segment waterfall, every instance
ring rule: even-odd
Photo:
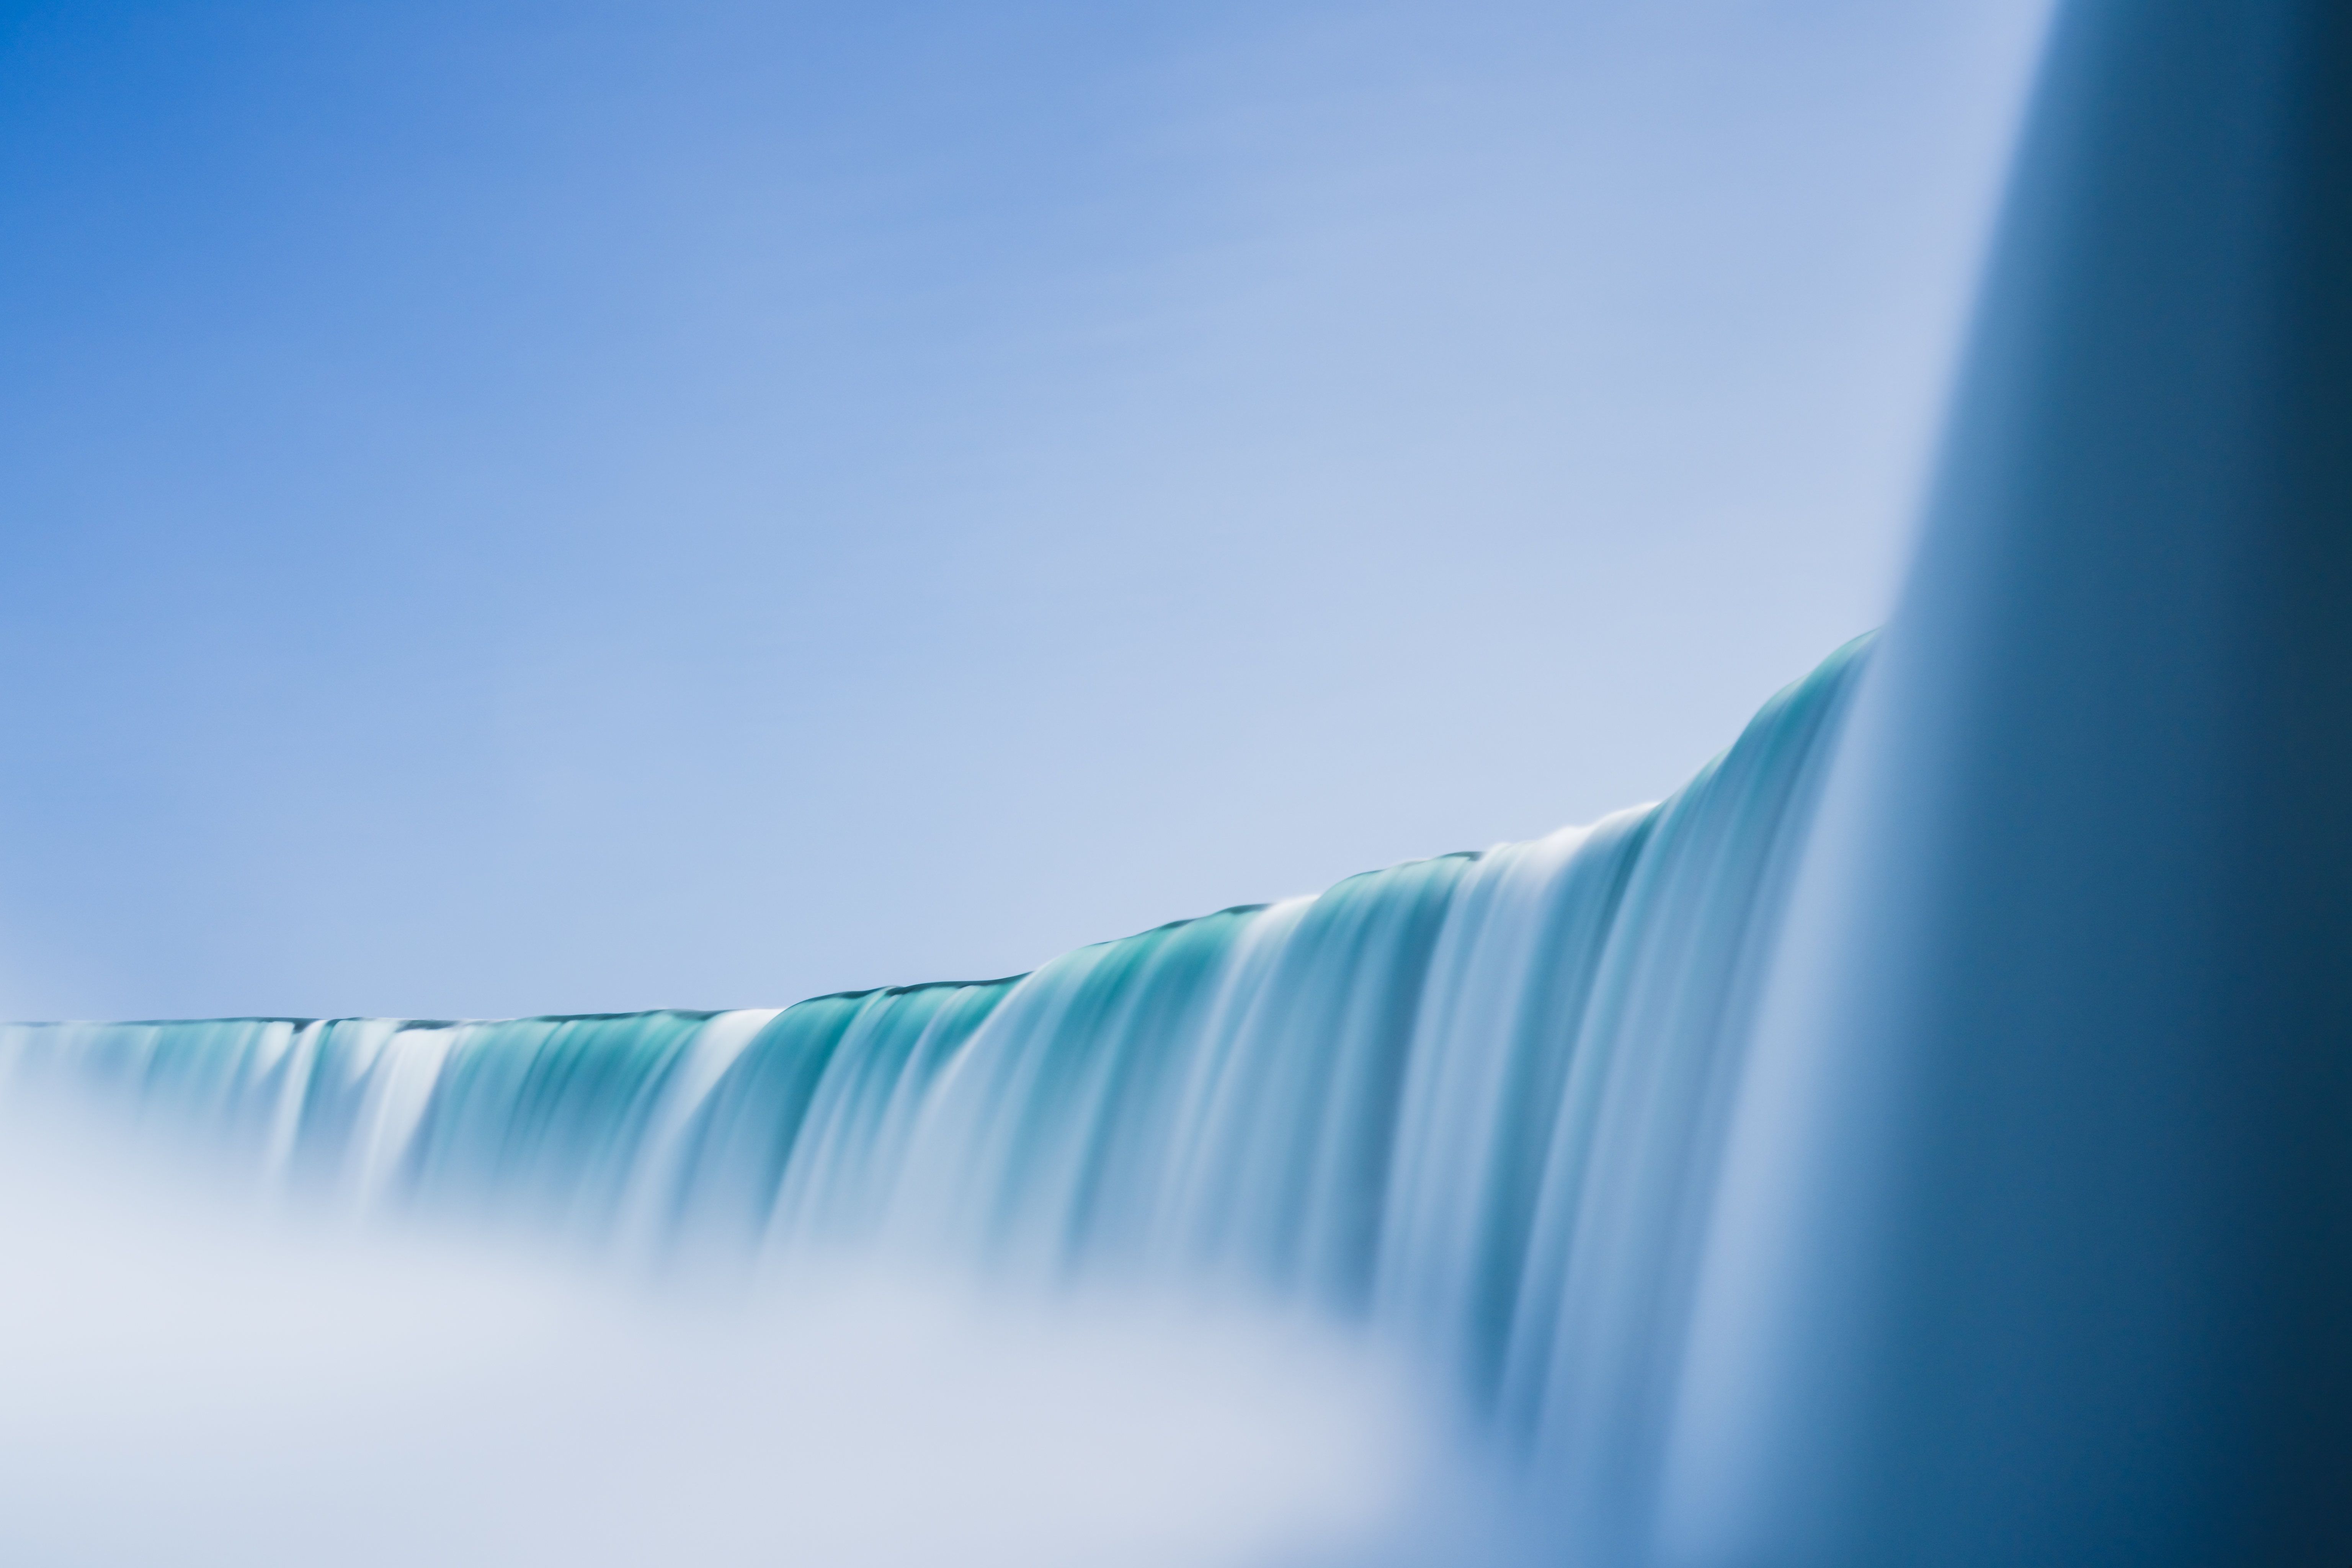
[[[2254,1568],[2352,1559],[2352,12],[2336,0],[2074,0],[2062,13],[1910,587],[1881,645],[1853,644],[1769,704],[1733,747],[1668,801],[1538,840],[1369,872],[1310,899],[1230,910],[1075,952],[1025,976],[829,995],[775,1011],[450,1021],[262,1019],[14,1026],[0,1031],[0,1092],[65,1087],[206,1142],[272,1187],[377,1211],[458,1211],[608,1247],[776,1260],[837,1245],[902,1247],[1028,1278],[1194,1281],[1309,1306],[1416,1349],[1538,1477],[1573,1559],[1604,1568],[1871,1568],[2032,1563],[2082,1568]]]
[[[1501,1434],[1607,1470],[1610,1437],[1660,1405],[1669,1322],[1684,1307],[1756,989],[1836,721],[1865,660],[1865,638],[1771,700],[1734,746],[1668,800],[1531,842],[1412,862],[1349,879],[1318,896],[1226,910],[1073,952],[1025,976],[826,995],[778,1010],[460,1021],[272,1019],[11,1026],[0,1033],[0,1082],[69,1086],[206,1142],[270,1185],[370,1208],[454,1210],[655,1253],[686,1243],[770,1258],[834,1245],[907,1245],[1048,1280],[1079,1273],[1213,1282],[1360,1320],[1436,1358]]]

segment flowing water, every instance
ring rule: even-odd
[[[779,1010],[466,1021],[265,1019],[13,1026],[0,1031],[0,1066],[17,1087],[69,1085],[224,1151],[268,1185],[370,1209],[448,1211],[540,1227],[648,1259],[688,1248],[773,1260],[846,1246],[884,1246],[1047,1282],[1074,1277],[1212,1285],[1356,1321],[1433,1359],[1507,1442],[1606,1473],[1611,1436],[1658,1405],[1703,1227],[1756,987],[1836,720],[1866,653],[1858,641],[1771,701],[1734,746],[1670,800],[1535,841],[1413,862],[1349,879],[1318,896],[1223,911],[1074,952],[1025,976],[824,996]]]
[[[1438,1370],[1486,1443],[1540,1494],[1556,1560],[1604,1568],[1876,1568],[2028,1563],[2082,1568],[2336,1568],[2352,1558],[2352,14],[2337,0],[2074,0],[2062,10],[1907,595],[1875,652],[1857,643],[1769,703],[1734,746],[1670,800],[1543,839],[1370,872],[1308,900],[1228,910],[1073,952],[1026,976],[824,997],[776,1011],[470,1022],[271,1019],[16,1026],[0,1033],[1,1106],[59,1087],[225,1152],[267,1189],[382,1214],[460,1213],[652,1262],[715,1256],[779,1271],[850,1246],[1052,1286],[1119,1280],[1238,1294],[1360,1331]],[[1430,1561],[1494,1560],[1456,1542]]]

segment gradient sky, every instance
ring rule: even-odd
[[[1412,857],[1533,835],[1673,789],[1772,690],[1879,617],[1889,600],[2044,0],[1403,0],[1391,4],[735,4],[732,0],[0,5],[0,1012],[23,1016],[371,1013],[443,1016],[781,1003],[817,991],[1025,970],[1069,946]]]

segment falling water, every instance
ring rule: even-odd
[[[2352,1560],[2352,13],[2336,0],[2074,0],[2062,13],[1910,589],[1875,653],[1853,645],[1769,705],[1733,748],[1669,801],[1533,842],[1392,867],[1293,902],[1231,910],[1074,952],[1025,977],[826,996],[778,1011],[457,1022],[273,1019],[14,1026],[0,1033],[1,1100],[61,1085],[215,1145],[268,1186],[378,1212],[466,1212],[657,1259],[690,1249],[790,1265],[837,1244],[886,1247],[1028,1279],[1208,1282],[1360,1324],[1434,1363],[1541,1489],[1575,1560],[1603,1568],[1844,1568],[2044,1562],[2076,1568],[2322,1568]]]
[[[1605,1433],[1658,1402],[1660,1321],[1680,1311],[1739,1063],[1739,1041],[1831,734],[1865,653],[1859,641],[1772,700],[1731,749],[1669,800],[1532,842],[1419,861],[1349,879],[1318,896],[1226,910],[1073,952],[1025,977],[822,996],[779,1011],[680,1012],[478,1022],[361,1019],[17,1025],[0,1032],[0,1062],[12,1080],[72,1084],[216,1146],[271,1185],[358,1206],[485,1215],[652,1257],[688,1244],[777,1258],[838,1245],[899,1246],[1044,1280],[1079,1275],[1215,1283],[1361,1321],[1443,1361],[1467,1398],[1523,1447],[1570,1450],[1605,1466]]]

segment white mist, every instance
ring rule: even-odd
[[[109,1143],[86,1123],[37,1131],[16,1121],[0,1131],[0,1238],[12,1283],[0,1300],[0,1557],[19,1568],[210,1568],[728,1565],[1198,1568],[1369,1560],[1431,1507],[1444,1464],[1435,1426],[1406,1377],[1360,1345],[1298,1321],[1139,1303],[1016,1299],[851,1266],[748,1296],[642,1289],[539,1256],[515,1257],[451,1236],[343,1232],[254,1211],[180,1168]]]

